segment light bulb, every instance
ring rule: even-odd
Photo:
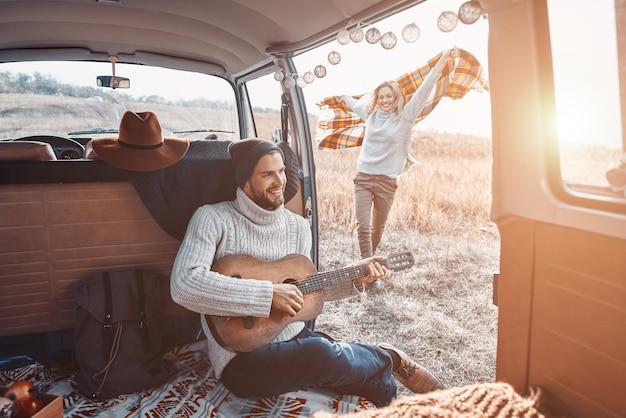
[[[383,48],[388,50],[393,48],[395,47],[397,43],[397,39],[395,35],[391,32],[386,32],[388,33],[383,34],[380,40],[380,42]]]
[[[456,26],[458,22],[458,18],[455,12],[449,11],[443,11],[440,15],[437,21],[437,25],[440,30],[444,32],[449,32],[453,30]]]
[[[364,33],[360,26],[360,24],[357,25],[349,30],[349,36],[351,41],[355,43],[357,43],[361,42],[364,38]]]
[[[458,17],[461,22],[465,24],[473,24],[479,19],[483,12],[481,4],[477,1],[473,0],[463,3],[460,7],[458,13]]]
[[[348,30],[345,29],[339,32],[338,33],[336,39],[339,44],[343,45],[347,45],[350,41],[350,34]]]
[[[307,85],[306,81],[303,78],[303,77],[298,76],[296,80],[296,85],[297,83],[298,87],[303,88]]]
[[[329,52],[328,59],[329,63],[333,65],[337,65],[341,60],[341,56],[338,52],[334,51],[333,50],[330,54]]]
[[[408,43],[412,43],[418,40],[420,36],[420,30],[418,26],[414,23],[409,24],[403,28],[402,33],[402,38]]]
[[[294,87],[295,85],[295,81],[290,75],[289,77],[285,77],[282,82],[284,87],[288,89],[290,89]]]
[[[312,83],[315,79],[315,75],[310,71],[306,71],[308,72],[305,72],[302,78],[308,84]]]
[[[283,70],[277,70],[274,74],[274,78],[276,81],[280,81],[283,80],[285,75]]]
[[[321,65],[317,65],[314,69],[314,75],[318,78],[323,78],[326,74],[327,72],[326,67],[320,64]]]
[[[368,29],[365,35],[365,38],[368,43],[373,44],[377,43],[380,39],[381,38],[381,34],[379,30],[377,28],[373,27],[369,29]]]

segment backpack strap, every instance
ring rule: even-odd
[[[105,297],[104,306],[105,312],[103,326],[103,359],[108,362],[113,343],[113,336],[112,321],[113,323],[112,312],[113,305],[112,298],[112,291],[109,274],[106,270],[103,274],[103,284]]]
[[[137,284],[138,294],[138,303],[140,318],[140,327],[141,331],[144,350],[145,354],[149,352],[149,347],[148,324],[146,311],[145,296],[143,277],[143,272],[139,269],[135,269],[135,275]]]

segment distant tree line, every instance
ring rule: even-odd
[[[115,96],[111,93],[102,88],[87,86],[79,86],[60,82],[51,76],[36,72],[32,75],[23,73],[0,72],[0,93],[29,94],[51,95],[81,98],[87,98],[98,96],[105,100],[114,100],[118,101],[123,100],[134,101],[191,107],[201,107],[215,109],[224,109],[230,107],[227,102],[223,100],[217,101],[200,98],[189,100],[185,100],[171,101],[157,95],[142,96],[138,98],[116,91]]]
[[[0,93],[32,94],[51,95],[58,95],[81,98],[87,98],[100,95],[103,99],[110,95],[103,93],[102,89],[97,89],[94,87],[80,86],[62,83],[51,76],[36,72],[32,75],[23,73],[2,72],[0,75]]]

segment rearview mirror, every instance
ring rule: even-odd
[[[100,87],[106,87],[114,89],[119,88],[130,88],[130,81],[127,77],[111,76],[97,76],[97,85]]]

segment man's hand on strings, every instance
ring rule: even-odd
[[[354,284],[369,284],[373,283],[378,279],[387,277],[389,273],[388,269],[379,262],[384,258],[379,256],[374,256],[362,260],[356,265],[366,264],[369,272],[368,276],[358,279],[354,280]]]

